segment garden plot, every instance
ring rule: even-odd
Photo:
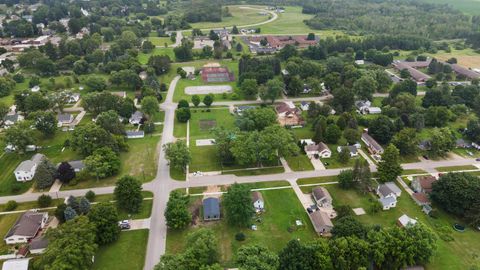
[[[214,94],[231,93],[233,90],[231,86],[229,85],[217,85],[213,86],[189,86],[185,88],[185,93],[188,95],[195,95],[195,94],[199,95],[210,94]]]

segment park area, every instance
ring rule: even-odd
[[[167,237],[167,254],[174,254],[184,250],[186,236],[190,233],[201,228],[209,228],[213,230],[217,238],[221,251],[221,262],[224,267],[232,267],[233,255],[240,246],[245,245],[258,244],[267,247],[276,252],[280,251],[286,244],[289,240],[298,239],[302,241],[309,241],[315,239],[316,235],[307,215],[292,189],[282,189],[276,190],[261,191],[265,202],[265,212],[259,216],[258,221],[251,220],[253,224],[257,225],[258,230],[254,231],[249,228],[239,228],[228,224],[224,216],[220,221],[208,222],[199,221],[194,225],[184,230],[169,230]],[[246,239],[242,242],[235,240],[235,233],[242,232],[246,235]],[[192,197],[190,206],[201,205],[201,199],[198,197]],[[304,226],[295,226],[296,220],[300,220]]]
[[[254,24],[263,22],[269,20],[271,16],[269,13],[265,14],[261,13],[266,11],[263,6],[227,6],[229,11],[232,16],[226,17],[222,17],[222,22],[204,22],[192,23],[191,26],[193,28],[204,29],[230,27],[235,26],[233,25],[239,26],[249,24]]]

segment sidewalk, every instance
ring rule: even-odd
[[[280,159],[280,161],[281,163],[284,168],[285,172],[290,173],[288,172],[292,172],[292,171],[287,162],[282,156]]]

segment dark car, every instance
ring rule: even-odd
[[[476,158],[475,161],[480,161],[480,158]]]
[[[121,224],[119,225],[120,229],[125,230],[127,230],[131,228],[129,224]]]
[[[429,160],[428,156],[424,155],[422,157],[427,160]]]

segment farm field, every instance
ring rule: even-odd
[[[262,6],[250,6],[255,9],[244,8],[247,6],[228,6],[229,12],[233,15],[230,17],[223,17],[221,22],[206,22],[192,23],[191,26],[192,28],[207,29],[216,28],[231,27],[235,25],[239,26],[249,24],[253,24],[258,23],[269,20],[271,15],[269,14],[263,15],[259,14],[264,7]]]
[[[445,61],[451,58],[456,58],[458,62],[458,64],[467,68],[480,68],[480,54],[469,48],[468,49],[458,50],[452,48],[451,52],[440,51],[435,54],[426,54],[432,57],[434,57],[440,60]],[[480,10],[480,0],[478,3],[479,7],[479,12]]]

